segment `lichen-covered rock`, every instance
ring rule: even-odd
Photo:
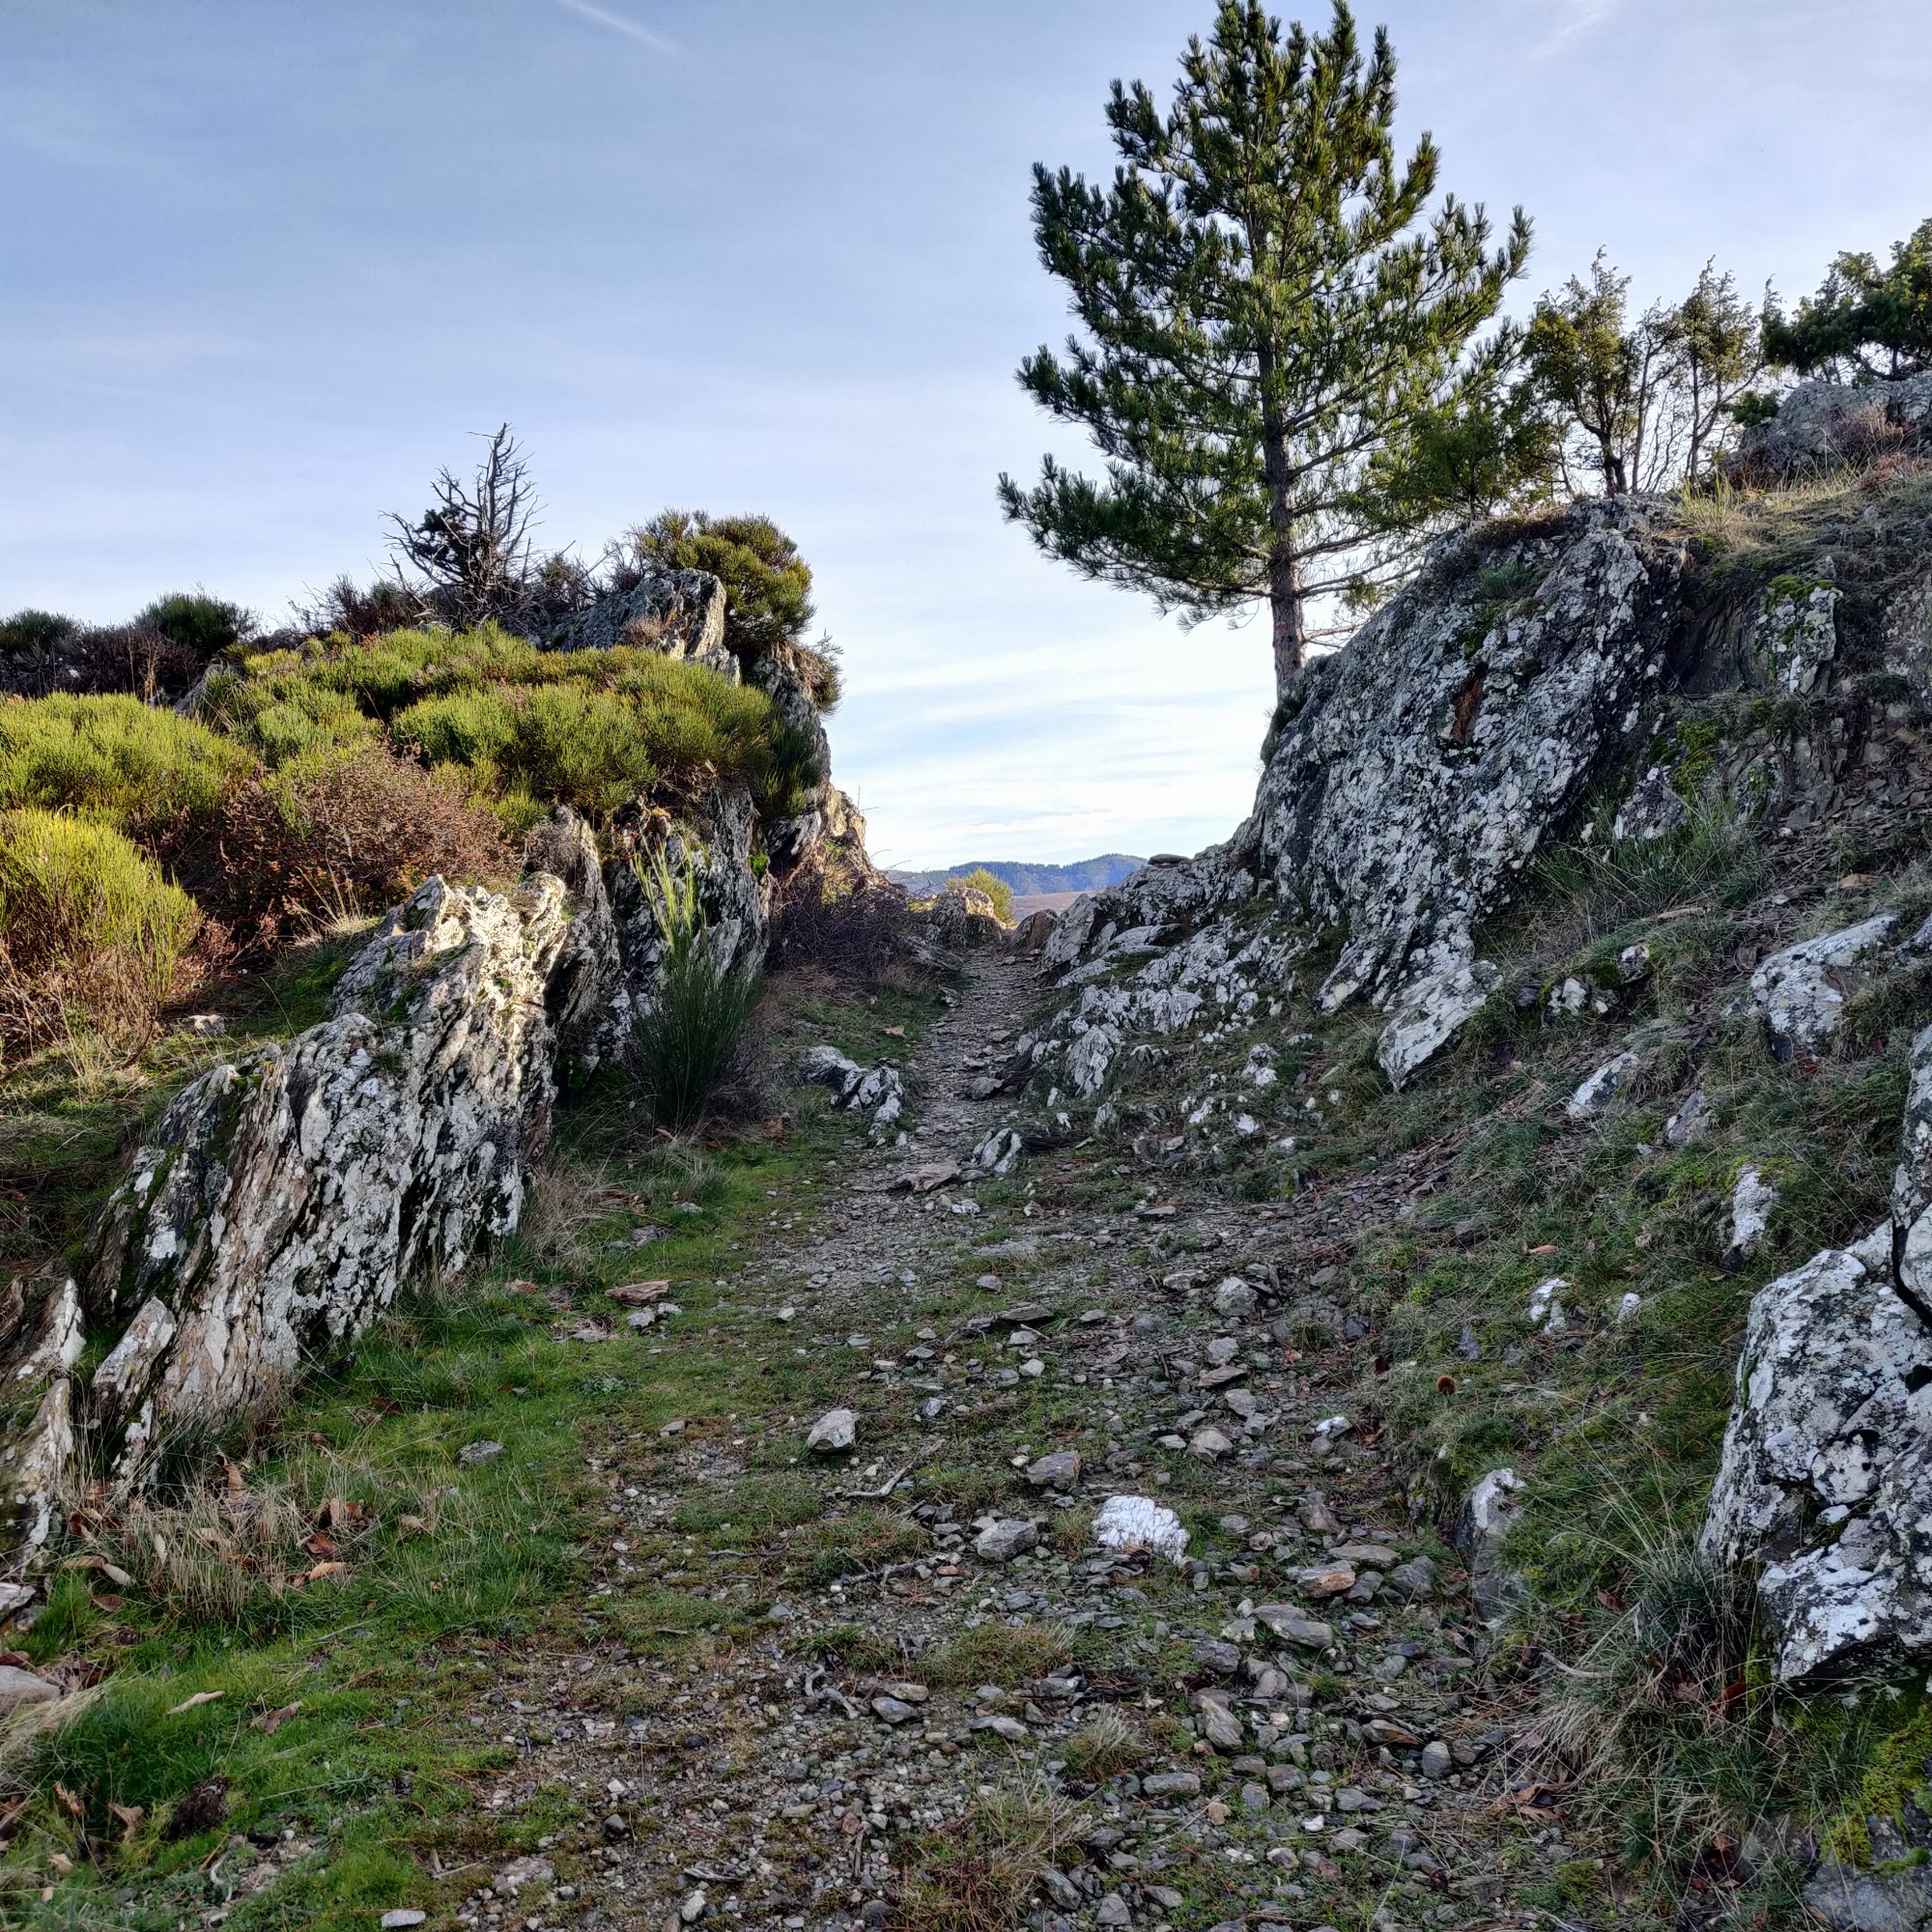
[[[1231,856],[1266,878],[1277,896],[1349,937],[1322,991],[1329,1009],[1365,990],[1385,1003],[1412,980],[1469,962],[1475,925],[1501,906],[1546,839],[1569,817],[1610,754],[1619,752],[1664,671],[1682,565],[1679,547],[1656,534],[1647,512],[1625,504],[1580,504],[1546,533],[1486,548],[1478,532],[1440,544],[1417,578],[1366,623],[1346,649],[1310,664],[1285,700],[1251,817],[1234,839]]]
[[[1884,635],[1887,671],[1904,680],[1919,711],[1932,714],[1932,571],[1927,571],[1918,582],[1893,596],[1886,612]]]
[[[1904,1116],[1902,1156],[1894,1175],[1891,1202],[1894,1279],[1898,1292],[1932,1327],[1932,1026],[1915,1039],[1911,1057],[1911,1072]]]
[[[832,1046],[822,1044],[808,1049],[798,1064],[795,1076],[799,1085],[821,1085],[833,1092],[840,1107],[870,1114],[872,1133],[879,1138],[897,1124],[903,1110],[904,1085],[898,1069],[886,1065],[867,1069]]]
[[[781,647],[753,661],[744,667],[745,681],[766,694],[781,723],[809,752],[807,777],[796,811],[764,827],[764,846],[773,863],[784,870],[805,857],[827,833],[831,754],[823,722],[804,671],[791,652]]]
[[[547,994],[549,1016],[557,1042],[558,1073],[567,1085],[593,1072],[610,1048],[611,1007],[624,988],[617,926],[606,886],[598,844],[588,825],[567,807],[558,806],[530,835],[525,848],[525,871],[554,875],[565,885],[570,923],[563,949],[550,977]]]
[[[1780,1189],[1753,1163],[1741,1168],[1733,1184],[1725,1255],[1726,1264],[1734,1267],[1758,1252],[1766,1239],[1772,1216],[1780,1202]]]
[[[551,648],[568,651],[628,647],[651,649],[672,658],[697,664],[736,683],[740,678],[739,665],[724,643],[726,594],[722,582],[712,574],[692,568],[652,573],[629,588],[614,592],[563,622],[543,640]]]
[[[1490,1470],[1472,1487],[1458,1520],[1454,1539],[1470,1569],[1472,1594],[1478,1609],[1486,1618],[1498,1619],[1523,1593],[1522,1577],[1504,1564],[1502,1553],[1507,1538],[1521,1519],[1525,1505],[1522,1483],[1511,1466]]]
[[[1392,1085],[1398,1090],[1483,1008],[1502,980],[1498,969],[1486,960],[1455,963],[1413,980],[1397,999],[1391,1019],[1378,1040],[1377,1059]]]
[[[176,1096],[108,1203],[96,1235],[84,1296],[91,1326],[118,1336],[79,1404],[93,1466],[121,1483],[138,1480],[172,1435],[221,1427],[278,1400],[306,1362],[339,1355],[412,1277],[462,1268],[482,1236],[516,1227],[527,1166],[546,1139],[553,1101],[551,983],[569,948],[568,894],[558,878],[537,873],[510,896],[433,879],[382,922],[336,986],[330,1017],[283,1047],[268,1047],[201,1076]]]
[[[1932,445],[1932,372],[1902,379],[1851,385],[1823,381],[1801,382],[1782,401],[1776,416],[1744,432],[1732,469],[1751,484],[1774,484],[1869,460],[1889,447]]]
[[[1579,1084],[1566,1104],[1566,1116],[1572,1122],[1582,1123],[1599,1118],[1629,1086],[1643,1063],[1634,1051],[1624,1051],[1599,1066]]]
[[[1889,1229],[1853,1251],[1826,1250],[1760,1291],[1751,1303],[1738,1373],[1738,1392],[1702,1537],[1704,1549],[1719,1560],[1762,1562],[1761,1598],[1778,1634],[1778,1675],[1786,1681],[1932,1653],[1932,1335],[1888,1282]]]
[[[6,1511],[0,1537],[9,1547],[31,1553],[43,1549],[52,1528],[73,1448],[71,1371],[85,1345],[82,1313],[74,1281],[44,1278],[11,1283],[0,1308],[0,1412],[9,1418],[9,1431],[0,1446],[0,1494]]]
[[[1836,645],[1835,609],[1839,594],[1831,583],[1818,583],[1805,588],[1795,586],[1776,587],[1764,594],[1753,628],[1750,650],[1758,675],[1775,689],[1790,696],[1808,695],[1817,688],[1825,668],[1834,659]]]
[[[1632,789],[1619,810],[1612,828],[1613,838],[1648,841],[1675,834],[1690,822],[1690,809],[1676,787],[1668,767],[1653,764]]]
[[[1846,999],[1861,983],[1869,963],[1888,944],[1897,923],[1897,914],[1881,914],[1846,928],[1798,943],[1771,955],[1756,969],[1749,983],[1750,997],[1777,1052],[1783,1056],[1818,1048],[1837,1030]]]
[[[756,816],[750,794],[743,786],[720,784],[711,789],[687,820],[673,820],[668,813],[636,806],[620,815],[612,831],[613,855],[606,869],[606,879],[621,967],[621,985],[611,1003],[611,1035],[617,1051],[636,1021],[656,1008],[663,982],[664,940],[647,877],[660,859],[676,886],[693,880],[714,956],[727,968],[756,968],[765,960],[768,920],[764,883],[753,861]]]

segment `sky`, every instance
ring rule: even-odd
[[[381,566],[384,512],[421,510],[436,469],[473,461],[476,435],[510,421],[530,457],[548,544],[585,552],[668,504],[773,515],[813,565],[821,621],[842,652],[848,696],[831,724],[837,778],[867,813],[875,858],[905,867],[1196,848],[1226,836],[1249,807],[1272,689],[1265,623],[1181,629],[1135,594],[1087,582],[1040,556],[996,508],[995,477],[1084,454],[1079,438],[1043,420],[1012,378],[1021,355],[1067,331],[1065,295],[1037,264],[1027,207],[1032,162],[1112,171],[1101,107],[1111,79],[1145,78],[1164,97],[1204,0],[0,0],[0,612],[33,605],[111,621],[164,591],[199,583],[279,623],[305,590]],[[1434,132],[1445,189],[1537,224],[1523,304],[1607,249],[1641,301],[1683,293],[1710,255],[1747,290],[1808,291],[1840,248],[1886,249],[1932,211],[1932,46],[1920,0],[1389,0],[1359,14],[1390,26],[1400,65],[1400,139]]]

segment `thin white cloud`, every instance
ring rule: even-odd
[[[1537,58],[1547,58],[1563,49],[1578,38],[1589,34],[1612,20],[1626,9],[1627,0],[1557,0],[1555,23],[1533,49]]]
[[[554,0],[557,6],[634,40],[657,52],[676,56],[683,51],[676,43],[622,15],[591,3],[591,0]]]

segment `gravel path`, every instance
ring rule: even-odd
[[[753,1641],[697,1642],[678,1666],[541,1654],[498,1676],[475,1720],[518,1745],[518,1762],[485,1802],[574,1815],[529,1859],[495,1874],[465,1909],[467,1922],[524,1926],[994,1927],[1423,1926],[1548,1925],[1568,1850],[1522,1765],[1525,1693],[1490,1685],[1464,1578],[1409,1509],[1372,1434],[1347,1411],[1369,1341],[1344,1311],[1323,1306],[1321,1258],[1346,1243],[1351,1202],[1326,1197],[1268,1209],[1200,1196],[1094,1147],[1036,1157],[998,1188],[892,1192],[914,1168],[961,1160],[1012,1102],[983,1091],[1041,996],[1029,968],[988,956],[907,1064],[919,1136],[904,1148],[866,1149],[801,1212],[780,1207],[706,1334],[670,1332],[667,1350],[723,1349],[776,1362],[829,1350],[845,1363],[858,1447],[832,1459],[803,1449],[810,1416],[783,1407],[594,1444],[611,1509],[598,1592],[678,1592],[694,1611],[772,1605]],[[790,1460],[868,1559],[844,1576],[800,1573],[800,1522],[694,1525],[693,1509]],[[1174,1504],[1192,1531],[1184,1562],[1096,1548],[1092,1520],[1117,1494]]]

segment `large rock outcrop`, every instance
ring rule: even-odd
[[[1746,430],[1730,468],[1739,479],[1754,485],[1776,484],[1865,463],[1889,452],[1922,450],[1932,445],[1932,371],[1903,379],[1849,385],[1821,380],[1800,383],[1782,401],[1775,417]]]
[[[1901,1161],[1894,1179],[1891,1221],[1851,1250],[1827,1250],[1761,1290],[1752,1301],[1738,1374],[1737,1405],[1728,1425],[1702,1540],[1714,1559],[1761,1565],[1761,1600],[1776,1634],[1778,1675],[1787,1682],[1932,1658],[1932,1330],[1922,1314],[1932,1255],[1932,1027],[1915,1041]]]
[[[570,651],[626,646],[644,648],[716,671],[735,683],[741,679],[737,660],[725,645],[726,591],[722,582],[710,573],[694,569],[654,571],[627,588],[615,591],[562,622],[542,639],[547,647]]]
[[[611,834],[613,852],[606,873],[621,973],[606,1022],[607,1050],[620,1052],[633,1025],[656,1005],[663,978],[663,937],[647,880],[661,862],[675,888],[691,882],[709,931],[714,957],[726,967],[758,967],[764,960],[768,932],[765,879],[753,862],[756,820],[751,795],[741,785],[713,786],[688,819],[674,820],[665,812],[639,805],[620,816]]]
[[[1329,1009],[1363,991],[1385,1004],[1414,980],[1469,963],[1476,924],[1503,906],[1531,861],[1638,723],[1644,699],[1659,687],[1675,620],[1682,554],[1639,507],[1596,503],[1578,506],[1548,532],[1495,547],[1465,536],[1440,547],[1426,569],[1342,651],[1310,665],[1284,707],[1251,817],[1233,843],[1280,898],[1348,937],[1321,993]]]
[[[336,986],[330,1017],[283,1047],[269,1046],[201,1076],[176,1096],[105,1208],[84,1290],[90,1324],[117,1335],[79,1404],[92,1463],[118,1484],[137,1481],[174,1438],[217,1429],[282,1397],[305,1362],[332,1359],[355,1342],[409,1280],[463,1268],[482,1236],[515,1228],[527,1170],[546,1139],[554,1095],[552,985],[572,949],[567,889],[554,874],[536,873],[510,895],[431,880],[382,922]]]
[[[1379,1048],[1382,1066],[1398,1086],[1480,1008],[1496,982],[1493,968],[1475,958],[1475,928],[1509,903],[1540,850],[1575,815],[1593,782],[1621,756],[1668,671],[1684,556],[1662,513],[1639,504],[1593,502],[1500,542],[1493,530],[1465,533],[1439,545],[1421,573],[1341,650],[1308,666],[1277,717],[1252,813],[1229,841],[1191,860],[1153,865],[1067,909],[1044,950],[1041,966],[1080,991],[1033,1049],[1040,1065],[1064,1064],[1074,1094],[1094,1094],[1130,1033],[1167,1033],[1215,1014],[1249,1015],[1278,986],[1311,932],[1339,931],[1344,944],[1320,991],[1327,1009],[1365,994],[1393,1014]],[[1280,920],[1259,925],[1235,914],[1260,894],[1276,901]]]

